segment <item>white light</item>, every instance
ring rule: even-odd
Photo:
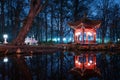
[[[80,32],[76,32],[75,35],[77,36],[81,34]]]
[[[92,36],[92,33],[91,32],[87,32],[88,35],[91,36]]]
[[[6,34],[3,35],[4,41],[3,43],[5,44],[9,43],[7,41],[8,35]]]
[[[71,39],[73,38],[69,38],[69,41],[73,40]]]
[[[88,61],[91,63],[92,63],[92,60]]]
[[[3,62],[7,63],[8,62],[8,58],[6,56],[3,60]]]
[[[78,63],[77,59],[75,62],[76,63]]]
[[[90,63],[88,63],[88,66],[90,66]]]
[[[5,34],[4,33],[3,38],[7,38],[6,39],[9,37],[7,36],[9,35]]]
[[[56,39],[59,41],[60,41],[60,38]]]
[[[66,41],[66,38],[63,38],[63,41]]]
[[[118,40],[119,41],[120,41],[119,37]]]
[[[81,65],[80,61],[79,63],[78,61],[78,65]]]
[[[34,38],[36,37],[30,37],[32,38],[26,37],[24,42],[26,43],[24,44],[34,45],[32,44],[37,45],[38,41]]]
[[[55,38],[52,40],[56,42],[58,40]]]

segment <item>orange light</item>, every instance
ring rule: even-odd
[[[80,32],[76,32],[75,35],[77,36],[81,34]]]
[[[75,62],[76,63],[78,63],[77,59]]]
[[[88,66],[90,66],[90,63],[88,63]]]
[[[79,63],[78,61],[78,65],[81,65],[80,61]]]
[[[92,36],[92,33],[91,32],[87,32],[88,35],[91,36]]]
[[[96,66],[96,61],[95,64]]]
[[[96,33],[93,34],[96,35]]]

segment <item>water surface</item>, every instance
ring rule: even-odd
[[[7,56],[1,56],[0,59],[0,80],[120,80],[120,53],[118,52],[113,53],[113,52],[75,52],[59,51],[55,53],[50,53],[30,54],[26,55],[20,54],[11,55]]]

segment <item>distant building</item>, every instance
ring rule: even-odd
[[[76,22],[72,22],[67,24],[74,30],[74,41],[75,43],[88,44],[96,43],[96,29],[100,27],[101,21],[99,20],[92,20],[88,19],[86,16],[84,17],[80,20]]]
[[[30,45],[37,45],[38,43],[38,41],[33,37],[28,38],[30,37],[26,37],[25,40],[25,44]]]

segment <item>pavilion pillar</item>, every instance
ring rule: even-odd
[[[76,43],[76,37],[74,32],[74,43]]]
[[[94,33],[94,43],[96,43],[96,33]]]
[[[78,43],[78,36],[76,36],[76,43]]]
[[[86,64],[90,63],[89,62],[88,58],[88,54],[86,54]]]
[[[74,35],[74,42],[77,43],[78,43],[78,35]]]
[[[84,30],[83,28],[82,35],[82,43],[84,43]]]
[[[88,43],[88,34],[86,32],[86,43]]]

